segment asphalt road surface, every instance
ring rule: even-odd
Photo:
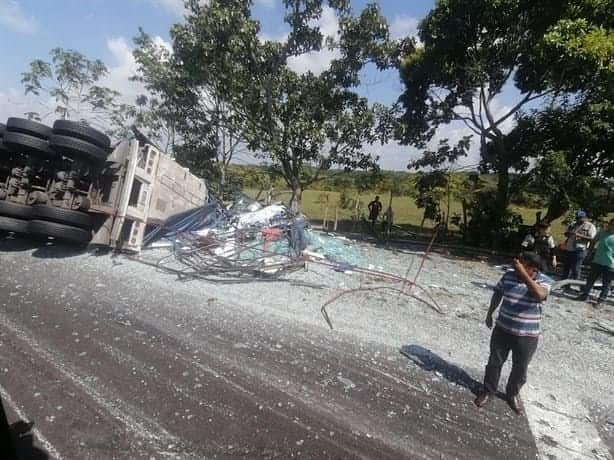
[[[503,401],[497,400],[484,410],[472,405],[474,382],[460,370],[424,369],[394,349],[332,332],[323,324],[319,327],[279,316],[259,314],[248,305],[229,304],[208,296],[208,283],[201,282],[189,292],[173,289],[180,281],[134,262],[122,261],[121,276],[114,273],[108,257],[73,254],[61,248],[32,249],[26,242],[4,241],[0,245],[0,390],[10,423],[23,419],[35,421],[35,445],[53,457],[71,459],[258,458],[370,458],[385,459],[414,458],[536,458],[537,452],[526,418],[514,415]],[[249,284],[228,286],[228,291],[249,289]],[[430,353],[408,344],[418,357]],[[268,299],[253,297],[254,306]],[[140,265],[133,272],[126,264]]]

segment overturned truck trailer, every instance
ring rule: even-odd
[[[0,124],[0,231],[44,239],[50,238],[68,243],[103,245],[122,250],[139,251],[148,226],[160,224],[170,216],[204,204],[209,197],[205,183],[150,144],[136,139],[125,140],[111,148],[109,137],[83,124],[60,119],[50,127],[28,120],[10,117],[6,124]]]

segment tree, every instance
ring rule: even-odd
[[[242,149],[244,140],[240,133],[242,129],[220,95],[225,92],[221,87],[218,91],[206,82],[193,80],[189,73],[185,71],[186,65],[177,58],[174,52],[141,30],[134,41],[137,46],[134,53],[139,73],[132,78],[145,84],[149,92],[154,95],[155,104],[145,112],[144,125],[153,135],[165,140],[168,150],[174,153],[180,163],[191,168],[211,182],[218,185],[219,195],[224,195],[227,184],[226,178],[228,166],[236,153]]]
[[[402,126],[398,133],[402,142],[423,148],[431,141],[441,126],[454,122],[461,123],[479,139],[482,171],[494,171],[499,179],[494,200],[483,200],[494,226],[503,226],[510,197],[510,172],[527,170],[530,164],[522,151],[509,148],[511,139],[503,128],[505,122],[519,115],[522,109],[565,94],[574,94],[590,88],[604,73],[611,72],[613,59],[612,11],[607,2],[595,0],[573,1],[550,0],[538,2],[527,0],[440,0],[418,27],[422,45],[403,57],[400,70],[406,88],[400,99],[405,111],[400,120]],[[519,92],[518,100],[500,113],[495,110],[499,95],[513,84]],[[445,160],[454,162],[459,155],[451,155]],[[463,155],[462,149],[455,152]]]
[[[25,89],[25,94],[32,94],[44,100],[41,104],[47,113],[31,112],[25,114],[28,118],[39,120],[53,113],[64,119],[78,118],[108,128],[113,125],[117,128],[125,126],[125,120],[131,110],[130,106],[122,102],[120,93],[105,86],[100,85],[101,79],[107,75],[108,71],[104,63],[99,60],[91,60],[76,50],[65,50],[61,48],[55,48],[51,50],[51,63],[38,59],[31,61],[28,72],[23,72],[21,81]],[[50,98],[54,101],[55,106],[49,107],[45,99]]]
[[[373,62],[381,68],[391,65],[394,45],[389,42],[387,25],[376,6],[369,6],[357,17],[352,15],[347,0],[329,0],[326,6],[323,0],[283,0],[286,11],[285,21],[291,29],[287,39],[281,42],[259,39],[260,25],[251,16],[249,0],[212,0],[206,4],[194,0],[187,3],[189,11],[184,23],[175,25],[171,31],[173,51],[169,66],[176,88],[169,92],[193,101],[184,114],[187,124],[206,119],[210,127],[215,126],[231,134],[232,138],[244,142],[255,155],[267,161],[283,178],[292,191],[291,206],[298,207],[303,189],[321,177],[321,173],[333,167],[349,169],[375,167],[375,159],[363,151],[363,145],[386,139],[389,131],[386,124],[376,122],[388,112],[384,107],[371,105],[353,89],[360,84],[359,72],[366,63]],[[319,51],[324,46],[338,50],[339,55],[324,72],[318,75],[311,72],[300,74],[291,69],[289,61],[307,53]],[[340,31],[337,37],[324,37],[316,24],[325,6],[332,8],[339,19]],[[136,57],[139,63],[156,60],[142,43]],[[145,81],[153,81],[147,67],[141,66]]]
[[[417,195],[415,200],[416,206],[420,209],[424,209],[423,217],[421,223],[421,228],[423,227],[426,219],[438,222],[441,222],[441,215],[440,202],[445,196],[449,178],[445,172],[436,170],[428,173],[418,172],[415,183]]]
[[[606,189],[608,180],[614,177],[614,98],[601,90],[568,104],[533,112],[523,117],[514,131],[515,137],[521,140],[513,147],[535,158],[535,167],[527,175],[528,185],[542,194],[547,202],[547,213],[544,219],[550,222],[564,215],[572,206],[589,210],[594,217],[606,213],[607,197],[599,192]]]

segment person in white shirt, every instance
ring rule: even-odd
[[[565,262],[564,279],[578,279],[580,274],[582,265],[587,255],[589,244],[596,237],[597,230],[594,224],[590,220],[585,212],[581,210],[576,213],[576,223],[569,226],[565,234],[567,237],[567,256]]]

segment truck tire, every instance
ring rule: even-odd
[[[52,222],[37,220],[30,220],[27,229],[30,234],[43,237],[52,237],[57,240],[75,244],[85,244],[89,242],[92,236],[90,231],[84,229]]]
[[[110,138],[101,132],[84,124],[68,120],[57,120],[53,125],[53,134],[57,134],[76,138],[90,143],[104,149],[108,149],[110,146]]]
[[[99,162],[105,161],[108,155],[105,150],[97,146],[83,140],[67,136],[54,134],[49,138],[49,145],[54,151],[68,155],[81,156]]]
[[[33,121],[25,119],[12,117],[7,120],[6,129],[7,132],[12,132],[25,134],[36,137],[40,139],[46,140],[52,135],[52,129],[46,125]]]
[[[30,206],[3,200],[0,203],[0,216],[4,216],[17,218],[22,219],[29,219],[32,215],[32,207]]]
[[[0,231],[11,232],[22,234],[28,233],[29,226],[29,222],[26,220],[18,219],[7,217],[0,216]]]
[[[32,219],[48,221],[89,230],[93,224],[92,218],[89,214],[82,212],[58,207],[42,205],[34,205],[32,208]]]
[[[50,149],[48,141],[42,139],[37,137],[26,134],[16,132],[6,131],[2,139],[3,145],[10,151],[16,153],[22,153],[38,155],[46,157],[54,157],[55,153]]]

